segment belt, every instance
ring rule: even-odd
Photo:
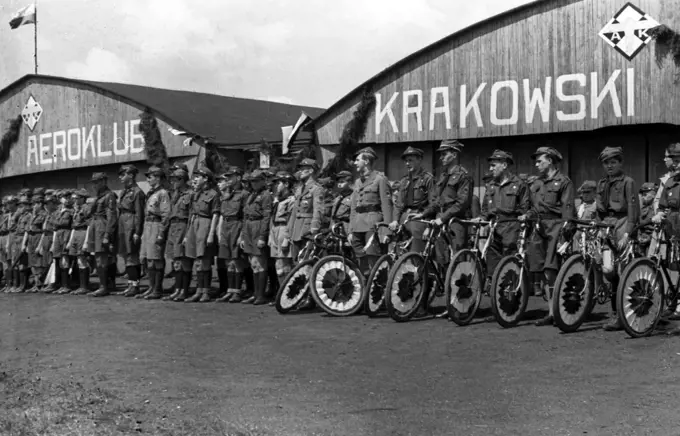
[[[274,221],[274,224],[281,225],[286,225],[288,222],[285,220],[281,221]]]
[[[193,216],[202,218],[206,218],[210,219],[212,217],[209,215],[196,214]]]
[[[87,226],[77,226],[72,228],[74,229],[72,230],[86,230],[87,228]]]
[[[170,222],[171,224],[178,223],[187,223],[189,219],[185,218],[173,217],[175,218],[171,218]]]
[[[145,219],[146,222],[161,222],[162,220],[162,218],[157,216],[150,216]]]
[[[54,232],[50,230],[47,230],[42,233],[46,236],[49,236],[53,235]]]
[[[70,227],[66,226],[57,226],[56,230],[70,230]]]
[[[120,214],[134,214],[135,212],[134,210],[120,209],[119,208]]]
[[[232,222],[241,221],[241,218],[239,217],[235,217],[231,216],[233,217],[223,217],[223,221],[228,222]]]
[[[7,231],[2,231],[1,233],[0,231],[0,236],[5,236],[9,235],[9,232]]]
[[[626,212],[619,212],[609,211],[608,213],[607,211],[606,217],[611,217],[619,219],[621,218],[625,218],[628,216]]]
[[[366,205],[364,206],[357,206],[356,208],[356,212],[359,213],[379,212],[383,211],[380,205]]]
[[[258,221],[263,219],[263,217],[261,216],[245,216],[245,219],[248,220],[256,220]]]
[[[28,233],[31,235],[36,235],[43,234],[43,231],[29,231]]]

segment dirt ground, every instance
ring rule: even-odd
[[[600,329],[601,317],[568,336],[551,327],[538,328],[527,323],[509,331],[481,320],[465,328],[445,320],[430,318],[400,325],[387,318],[331,318],[319,313],[278,314],[272,307],[213,303],[187,304],[108,297],[100,298],[27,294],[0,295],[0,434],[5,435],[361,435],[617,435],[680,435],[677,399],[680,353],[677,338],[660,335],[634,341],[622,333],[607,333]],[[533,299],[532,310],[544,304]],[[604,305],[595,311],[606,312]]]

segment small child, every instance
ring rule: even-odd
[[[596,181],[586,180],[579,189],[578,192],[582,201],[578,209],[578,219],[585,220],[591,220],[596,218],[597,214],[595,198],[595,193],[597,186]]]
[[[652,182],[646,182],[641,187],[639,191],[641,198],[641,206],[639,226],[637,233],[637,241],[638,243],[636,255],[642,256],[646,256],[650,246],[652,237],[653,229],[652,218],[655,214],[654,205],[655,196],[658,189],[658,185]]]

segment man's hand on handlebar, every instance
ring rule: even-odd
[[[398,225],[398,221],[395,220],[390,223],[389,226],[388,226],[391,231],[395,231],[397,228],[399,224]]]
[[[660,211],[652,218],[652,222],[656,224],[658,224],[662,222],[665,218],[665,212],[661,211]]]
[[[442,218],[438,217],[432,222],[437,226],[442,226],[443,224]]]

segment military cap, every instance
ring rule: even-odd
[[[161,168],[157,166],[151,166],[147,171],[145,174],[146,178],[152,175],[157,176],[165,176],[165,173],[162,168]]]
[[[301,171],[299,170],[297,171],[293,174],[293,175],[296,180],[300,180],[301,176]]]
[[[421,149],[410,146],[401,154],[401,158],[404,159],[408,156],[411,155],[416,156],[422,158],[424,155],[424,151]]]
[[[280,171],[276,173],[274,180],[279,181],[294,181],[295,179],[293,175],[286,171]]]
[[[680,143],[671,143],[666,149],[666,153],[671,157],[676,157],[680,156]]]
[[[250,182],[251,178],[251,172],[245,172],[242,177],[242,182]]]
[[[32,196],[33,192],[30,188],[22,188],[19,192],[19,196],[25,196],[29,197]]]
[[[135,175],[139,172],[137,167],[134,165],[130,164],[126,164],[121,166],[117,174],[126,173]]]
[[[64,189],[59,191],[54,195],[57,197],[67,197],[72,195],[73,193],[73,191],[69,189]]]
[[[459,141],[455,139],[447,139],[442,141],[441,142],[439,148],[435,151],[440,152],[450,151],[461,152],[464,146],[464,144]]]
[[[502,150],[497,149],[493,151],[492,155],[487,158],[488,161],[504,161],[508,163],[508,164],[512,164],[514,163],[513,154]]]
[[[169,178],[174,178],[187,180],[188,178],[188,172],[180,168],[176,168],[176,169],[170,171]]]
[[[553,158],[558,162],[563,160],[562,156],[555,148],[551,147],[543,146],[545,147],[540,147],[536,150],[537,151],[531,155],[532,159],[535,159],[541,155],[547,155]]]
[[[640,188],[639,193],[643,194],[650,191],[656,191],[658,190],[658,186],[656,183],[652,182],[646,182],[642,184]]]
[[[586,192],[590,192],[594,191],[597,187],[597,185],[595,181],[589,180],[587,180],[583,182],[583,184],[579,187],[578,192],[581,193]]]
[[[275,173],[273,172],[269,169],[263,169],[262,171],[265,176],[265,177],[270,178],[275,177]]]
[[[84,197],[82,198],[87,198],[90,196],[87,190],[85,189],[79,189],[73,191],[73,196]]]
[[[344,170],[337,173],[336,178],[336,180],[345,179],[349,178],[350,179],[354,178],[353,177],[353,175],[350,171]]]
[[[45,193],[46,197],[48,195],[56,195],[59,190],[50,189],[46,189],[44,193]]]
[[[305,158],[298,164],[298,168],[309,167],[313,168],[314,170],[318,170],[318,165],[314,159],[309,158]]]
[[[105,172],[94,172],[92,175],[90,182],[91,180],[91,182],[103,180],[107,180],[108,178]]]
[[[45,188],[40,187],[33,189],[33,195],[36,196],[44,196],[45,192]]]
[[[55,203],[59,202],[59,199],[53,194],[49,194],[51,195],[46,195],[44,198],[45,203],[50,202],[55,202]]]
[[[622,158],[623,156],[623,151],[622,147],[610,147],[608,146],[600,153],[599,158],[600,161],[603,162],[606,160],[611,159],[617,157]]]
[[[171,171],[176,171],[174,170],[180,169],[184,171],[188,174],[189,172],[187,165],[183,163],[174,163],[170,168]]]
[[[201,167],[201,168],[194,169],[194,175],[200,175],[206,177],[209,179],[215,178],[213,172],[209,169],[205,167]]]
[[[31,200],[29,196],[23,195],[19,197],[19,204],[30,204],[31,202]]]
[[[18,198],[17,197],[12,195],[8,195],[5,200],[5,203],[8,204],[12,203],[16,203],[18,202]]]
[[[255,169],[250,175],[250,180],[252,181],[261,180],[265,178],[265,173],[263,170],[259,169]]]
[[[354,157],[363,154],[367,155],[372,156],[375,161],[378,157],[375,151],[370,147],[366,147],[361,149],[354,154]]]

